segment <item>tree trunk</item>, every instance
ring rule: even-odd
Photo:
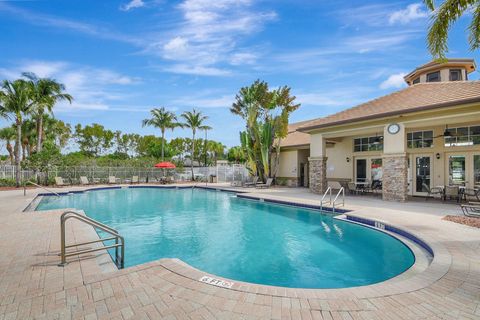
[[[37,121],[37,146],[36,148],[37,152],[41,152],[42,151],[43,135],[43,115],[41,112],[38,116]]]
[[[191,165],[192,181],[194,181],[195,180],[193,166],[194,157],[195,145],[195,132],[193,132],[192,146],[191,161]]]
[[[16,172],[15,176],[16,180],[16,187],[20,187],[21,173],[21,143],[22,125],[18,118],[16,122],[17,130],[17,135],[16,140],[17,146],[15,162],[16,168]]]
[[[10,157],[10,161],[13,166],[15,164],[14,155],[14,150],[10,142],[7,142],[6,148],[8,152]]]
[[[163,163],[164,160],[164,132],[165,132],[162,128],[162,144],[161,157]]]

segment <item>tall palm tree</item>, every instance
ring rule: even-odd
[[[150,111],[151,115],[151,119],[145,119],[141,122],[143,127],[148,126],[152,126],[160,129],[161,131],[162,144],[161,147],[161,156],[163,162],[164,160],[164,152],[165,144],[164,146],[165,138],[164,140],[166,130],[171,128],[172,132],[176,127],[180,127],[182,124],[178,123],[176,115],[174,113],[167,110],[163,107],[159,108],[155,108]]]
[[[191,166],[192,180],[196,179],[194,178],[193,164],[194,160],[195,142],[195,137],[197,130],[209,130],[212,128],[203,123],[209,118],[200,112],[193,109],[193,111],[188,111],[181,114],[181,117],[186,121],[181,125],[186,128],[190,128],[192,132],[192,138],[191,161]]]
[[[16,187],[20,186],[21,155],[22,135],[23,116],[30,111],[32,104],[32,88],[26,80],[18,79],[13,81],[5,80],[2,83],[0,90],[0,114],[9,119],[13,119],[16,127],[16,153],[15,157],[16,173]]]
[[[438,8],[436,8],[434,0],[424,0],[424,2],[429,9],[433,12],[432,21],[428,32],[427,41],[429,51],[435,58],[444,59],[445,55],[448,51],[448,33],[453,23],[454,23],[463,15],[467,12],[472,12],[472,19],[468,28],[469,30],[469,42],[471,51],[480,48],[480,0],[444,0]]]
[[[4,140],[6,144],[6,148],[9,154],[11,164],[13,165],[15,163],[14,160],[14,149],[11,143],[11,141],[15,140],[16,134],[15,129],[11,126],[0,129],[0,140]]]
[[[37,140],[37,152],[41,152],[44,138],[43,120],[43,116],[46,112],[51,113],[53,108],[58,101],[67,101],[71,104],[73,98],[70,94],[64,93],[65,89],[64,85],[50,78],[38,78],[35,73],[23,73],[23,76],[29,80],[33,88],[33,105],[32,112],[36,120]]]

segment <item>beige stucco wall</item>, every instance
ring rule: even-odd
[[[462,80],[466,80],[467,78],[467,74],[465,69],[464,68],[456,67],[448,67],[450,68],[442,69],[440,71],[441,82],[450,81],[450,69],[461,69],[462,73]],[[427,75],[428,74],[436,71],[432,70],[420,75],[420,82],[425,84]]]
[[[279,177],[287,177],[285,178],[297,177],[299,176],[298,169],[298,151],[296,150],[290,150],[286,151],[282,151],[280,154],[280,164],[279,169],[277,175]]]

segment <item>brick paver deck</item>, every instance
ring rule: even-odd
[[[354,288],[321,290],[289,289],[236,282],[230,290],[197,281],[204,273],[174,259],[164,259],[117,271],[106,253],[99,252],[59,268],[59,211],[43,212],[22,212],[38,191],[29,191],[25,198],[21,190],[0,192],[0,320],[13,319],[480,319],[480,230],[441,220],[440,216],[415,212],[411,209],[402,212],[401,206],[372,200],[351,206],[355,214],[385,221],[410,231],[426,240],[435,249],[435,258],[426,270],[410,277],[394,279],[375,285]],[[75,222],[69,222],[67,237],[70,241],[91,240],[98,236],[90,227]],[[304,191],[295,194],[289,193],[291,200],[312,203],[313,199]],[[282,194],[264,192],[259,196],[286,198]],[[437,204],[439,211],[453,209]]]

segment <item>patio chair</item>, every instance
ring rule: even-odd
[[[480,202],[480,188],[476,189],[470,189],[466,188],[463,193],[464,198],[465,200],[469,200],[471,198],[475,198],[475,200]]]
[[[467,204],[460,204],[463,214],[468,217],[473,217],[480,218],[480,202],[470,202]]]
[[[265,184],[258,184],[254,187],[261,189],[266,188],[270,188],[272,184],[273,180],[273,178],[268,178]]]
[[[357,194],[358,191],[357,190],[356,184],[353,182],[348,182],[347,185],[346,191],[347,190],[349,194]]]
[[[83,185],[90,185],[90,183],[87,177],[85,176],[80,176],[80,184]]]
[[[114,176],[109,176],[108,179],[108,184],[116,184],[116,177]]]
[[[444,195],[444,200],[451,199],[449,200],[454,199],[458,202],[459,202],[460,198],[459,186],[445,186]]]
[[[134,183],[138,184],[139,182],[139,177],[137,176],[133,176],[131,180],[131,184],[136,184]]]
[[[71,184],[69,183],[64,182],[63,178],[61,177],[55,177],[55,184],[60,187],[65,186],[67,186]]]
[[[257,185],[259,177],[258,176],[254,176],[256,177],[253,177],[252,182],[248,182],[244,183],[243,187],[253,187]]]
[[[430,198],[435,198],[435,195],[439,195],[441,200],[443,197],[443,189],[436,187],[430,188],[424,181],[422,184],[423,191],[424,190],[428,193],[425,199],[426,201]]]

